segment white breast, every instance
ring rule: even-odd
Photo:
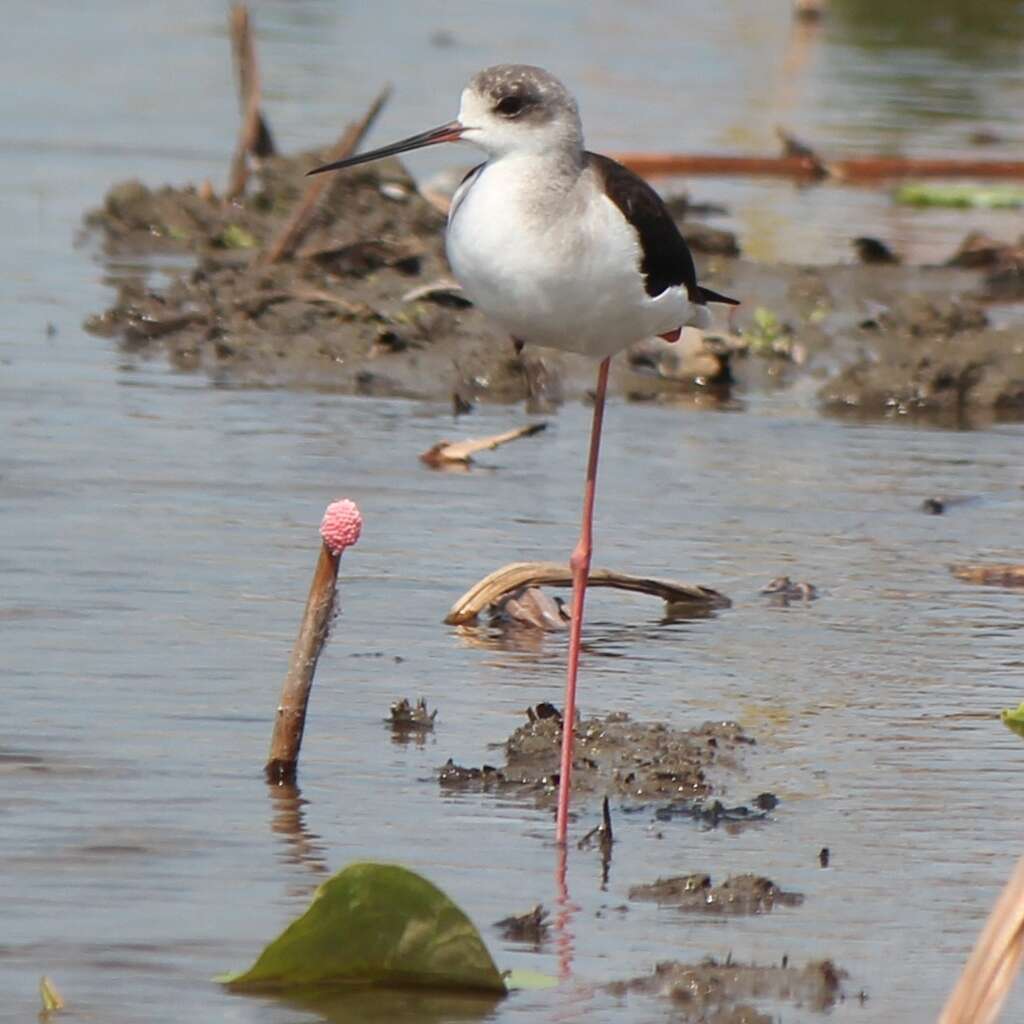
[[[707,321],[705,309],[691,305],[684,287],[671,288],[653,299],[645,292],[639,267],[641,256],[638,235],[588,171],[577,175],[574,181],[543,176],[546,169],[536,156],[506,157],[487,164],[464,183],[453,199],[447,233],[447,253],[453,272],[474,304],[522,341],[605,357],[641,340],[691,323],[703,326]]]

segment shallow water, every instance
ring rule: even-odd
[[[47,16],[28,4],[9,20],[0,169],[7,244],[0,253],[0,431],[5,714],[0,729],[3,931],[0,941],[0,991],[12,1020],[35,1013],[37,975],[50,973],[70,1003],[69,1021],[319,1020],[298,1007],[225,995],[209,977],[246,963],[303,905],[325,874],[357,858],[400,860],[436,880],[480,923],[500,965],[559,971],[559,949],[536,954],[503,945],[489,922],[556,897],[549,817],[510,800],[440,794],[431,774],[446,758],[480,764],[537,699],[560,700],[564,639],[521,650],[439,624],[450,603],[479,576],[514,558],[561,558],[573,543],[588,411],[566,407],[544,435],[493,454],[466,476],[431,473],[415,456],[441,436],[495,432],[523,419],[520,410],[487,407],[454,425],[445,407],[212,385],[84,335],[79,323],[107,301],[111,274],[89,245],[71,248],[81,214],[114,179],[138,174],[153,183],[224,176],[235,120],[220,7],[194,3],[164,9],[111,3]],[[506,1001],[492,1019],[665,1020],[668,1010],[638,997],[622,1005],[590,985],[647,971],[659,959],[713,956],[773,962],[831,955],[850,975],[834,1021],[932,1021],[1019,849],[1015,778],[1024,754],[994,713],[1021,700],[1021,596],[954,581],[953,560],[1020,560],[1022,426],[973,433],[825,421],[802,392],[747,397],[743,413],[614,404],[599,495],[597,564],[702,582],[727,592],[735,606],[710,618],[665,624],[651,599],[598,592],[591,603],[581,697],[585,713],[619,710],[680,725],[736,717],[760,740],[723,796],[734,803],[771,789],[783,799],[768,823],[736,833],[618,814],[619,837],[606,890],[596,853],[570,852],[572,985]],[[465,73],[502,55],[556,66],[579,90],[595,147],[663,149],[665,124],[679,124],[680,149],[767,148],[775,113],[750,112],[789,32],[782,3],[588,5],[489,7],[432,4],[343,8],[327,3],[255,5],[272,123],[286,148],[321,142],[390,75],[399,87],[377,141],[447,119]],[[908,40],[887,22],[857,30],[837,2],[787,125],[845,153],[889,146],[929,154],[983,125],[1014,133],[1021,86],[999,72],[1021,36],[1012,18],[983,80],[969,31]],[[261,778],[272,711],[316,554],[315,524],[326,502],[343,493],[359,501],[367,523],[361,543],[343,559],[342,617],[318,673],[303,761],[301,802],[268,792]],[[847,235],[894,222],[887,202],[865,193],[698,181],[698,197],[728,201],[758,256],[823,259],[843,253]],[[807,897],[803,906],[752,919],[686,918],[644,903],[620,911],[630,885],[692,871],[760,872]],[[393,698],[423,694],[439,709],[437,732],[423,746],[394,744],[382,721]],[[781,572],[819,585],[819,601],[778,609],[757,591]],[[910,237],[953,244],[967,225],[900,213]],[[978,495],[939,518],[918,511],[929,494]],[[961,88],[960,100],[907,86],[921,77]],[[417,1006],[406,1020],[452,1019],[455,1010]],[[884,69],[861,35],[887,41]],[[596,823],[596,808],[584,808],[576,835]],[[425,153],[416,169],[428,174],[442,157]],[[786,1021],[821,1019],[787,1007]],[[455,45],[430,42],[443,28]]]

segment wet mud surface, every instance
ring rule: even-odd
[[[581,356],[530,347],[517,354],[510,340],[467,303],[450,276],[443,250],[444,202],[428,201],[396,160],[335,175],[294,255],[272,264],[264,256],[301,197],[309,171],[323,156],[322,152],[267,159],[242,199],[228,204],[206,187],[149,189],[137,181],[115,185],[85,222],[111,258],[177,257],[162,276],[119,272],[115,304],[86,323],[92,332],[115,338],[129,350],[165,354],[173,366],[234,383],[306,387],[347,393],[451,401],[458,411],[469,411],[477,401],[527,402],[538,412],[586,394],[593,384],[593,363]],[[686,203],[672,203],[708,285],[737,295],[745,302],[735,321],[705,335],[688,329],[677,343],[643,342],[613,364],[612,391],[636,401],[725,400],[744,390],[785,387],[808,375],[822,381],[817,397],[824,411],[866,416],[909,415],[949,420],[1024,416],[1024,247],[970,235],[946,266],[915,267],[873,263],[815,268],[758,265],[743,259],[731,234],[687,221]]]
[[[624,808],[646,807],[654,804],[669,808],[682,802],[689,808],[713,792],[709,774],[736,772],[742,752],[756,742],[739,725],[730,722],[707,723],[695,729],[679,730],[661,722],[636,722],[623,712],[578,721],[575,734],[572,784],[574,800],[613,795]],[[505,762],[499,766],[462,767],[450,761],[439,769],[438,780],[444,790],[487,791],[526,796],[547,807],[557,797],[562,718],[553,706],[544,704],[528,711],[528,721],[514,731],[503,746]],[[733,813],[723,807],[719,813],[720,819]],[[749,811],[738,816],[749,817]]]
[[[673,1020],[720,1024],[768,1024],[782,1018],[757,1008],[769,1003],[773,1008],[779,1004],[825,1011],[843,997],[841,984],[844,974],[829,960],[813,961],[800,968],[784,964],[777,966],[719,962],[708,960],[698,964],[671,962],[659,963],[651,975],[609,985],[608,990],[613,994],[625,997],[632,992],[658,996],[672,1003]]]

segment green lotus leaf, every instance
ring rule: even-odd
[[[1007,709],[1002,711],[1000,716],[1003,723],[1005,725],[1019,736],[1024,737],[1024,702],[1017,709]]]
[[[899,186],[894,193],[895,202],[908,205],[962,208],[1015,208],[1024,205],[1024,189],[1012,186],[999,185],[945,184],[911,183]]]
[[[309,908],[272,941],[248,970],[216,978],[235,991],[287,990],[332,985],[361,985],[406,986],[503,994],[508,990],[477,930],[458,906],[428,880],[400,866],[366,862],[348,866],[319,887]]]

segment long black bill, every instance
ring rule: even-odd
[[[456,120],[385,147],[321,166],[306,173],[312,175],[341,169],[372,161],[404,152],[440,143],[458,141],[466,129]]]

